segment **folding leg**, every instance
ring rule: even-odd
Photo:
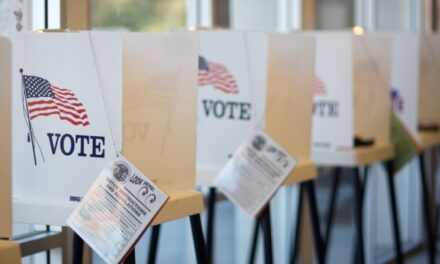
[[[369,165],[365,165],[363,171],[363,180],[361,183],[361,203],[363,207],[364,202],[365,194],[368,178]],[[354,243],[355,247],[353,249],[353,256],[354,258],[353,263],[356,263],[360,261],[359,258],[359,251],[356,249],[358,248],[357,239],[355,235],[354,238]]]
[[[195,215],[190,216],[190,220],[195,250],[197,261],[198,264],[208,264],[207,252],[206,251],[206,246],[204,238],[201,223],[200,216],[199,214],[195,214]]]
[[[263,232],[264,244],[264,255],[265,263],[268,264],[272,264],[273,262],[272,238],[271,230],[270,205],[268,204],[261,214],[260,217],[260,221]]]
[[[217,192],[215,187],[210,187],[209,190],[208,198],[207,203],[207,217],[206,238],[208,261],[212,264],[214,259],[214,250],[215,224],[214,226],[215,220],[215,212],[216,196]]]
[[[394,180],[393,165],[393,161],[386,162],[388,190],[390,201],[392,224],[394,239],[394,244],[396,252],[396,263],[403,263],[402,249],[401,246],[400,229],[398,215],[397,199],[395,189]]]
[[[435,214],[434,233],[434,240],[436,241],[438,237],[439,226],[440,214],[440,205],[438,204],[437,203],[437,198],[436,196],[434,200],[435,202]],[[434,149],[434,154],[436,158],[436,160],[437,170],[440,165],[440,155],[439,157],[440,151],[440,146]],[[436,247],[435,248],[436,250]]]
[[[363,230],[363,217],[362,194],[362,184],[360,180],[359,169],[357,167],[353,169],[354,175],[352,185],[353,183],[354,202],[353,207],[354,223],[356,230],[356,238],[357,254],[358,258],[356,259],[356,263],[361,263],[361,264],[365,263],[364,247]]]
[[[304,185],[299,185],[298,201],[296,213],[296,221],[295,226],[292,231],[292,237],[293,249],[291,252],[290,258],[290,262],[291,264],[296,263],[296,261],[298,257],[299,249],[300,237],[301,231],[300,233],[301,228],[302,214],[303,199],[304,193]]]
[[[250,253],[248,261],[249,264],[253,264],[255,262],[257,246],[258,244],[259,230],[260,224],[260,220],[258,217],[254,223],[253,231],[252,235],[251,244]]]
[[[363,181],[361,185],[362,187],[362,205],[364,200],[366,187],[367,185],[368,177],[369,165],[365,165],[363,172]]]
[[[420,173],[422,189],[422,197],[424,210],[425,220],[426,235],[428,251],[428,260],[430,264],[435,263],[435,242],[432,225],[431,226],[432,217],[431,219],[430,199],[429,190],[427,185],[425,168],[424,163],[424,153],[422,152],[419,156]]]
[[[134,264],[136,263],[135,258],[135,248],[133,248],[133,249],[129,254],[126,259],[125,258],[124,264]]]
[[[148,259],[148,264],[152,264],[156,263],[157,254],[158,248],[158,244],[160,235],[160,231],[161,225],[157,225],[152,227],[152,232],[150,242],[149,252]]]
[[[312,220],[312,227],[314,240],[314,244],[316,256],[318,263],[322,264],[325,263],[325,252],[323,243],[320,230],[320,224],[318,211],[316,201],[316,196],[315,189],[313,181],[308,181],[301,184],[305,186],[305,192],[307,193],[311,222]]]
[[[52,251],[48,250],[46,252],[46,264],[51,264],[51,252]],[[50,232],[50,225],[46,225],[46,232]]]
[[[83,262],[83,254],[84,242],[81,237],[74,232],[73,233],[73,253],[72,251],[73,256],[72,260],[72,264],[82,264]]]
[[[331,230],[333,224],[334,218],[335,205],[337,200],[337,196],[339,188],[340,178],[341,173],[342,169],[340,167],[336,167],[334,177],[330,194],[329,204],[328,208],[329,208],[327,220],[326,225],[324,240],[324,256],[328,255],[327,254],[328,245],[330,240]]]

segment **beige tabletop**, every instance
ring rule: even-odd
[[[12,241],[0,240],[0,263],[17,264],[21,263],[21,259],[20,250],[19,244],[16,243]]]
[[[287,177],[283,183],[283,185],[290,185],[295,184],[306,181],[311,180],[317,177],[316,166],[314,162],[310,160],[298,159],[298,162],[294,168],[291,174]],[[220,171],[212,169],[204,168],[197,168],[197,186],[202,187],[209,187],[213,186],[214,181]]]
[[[152,225],[162,224],[163,223],[203,212],[204,208],[203,196],[202,193],[192,190],[180,190],[173,187],[166,186],[159,183],[159,187],[168,194],[170,198],[163,207],[153,221]]]
[[[318,166],[332,166],[353,167],[371,164],[377,162],[385,161],[390,159],[394,156],[392,144],[377,144],[379,145],[357,147],[353,148],[344,148],[333,150],[324,150],[312,149],[312,158]]]
[[[283,185],[291,185],[315,179],[317,176],[316,163],[310,160],[302,160],[300,159],[294,168],[291,174],[287,177],[283,183]]]
[[[424,150],[435,147],[439,145],[440,145],[440,132],[433,132],[425,131],[423,132],[418,132],[417,135],[417,140],[420,150]]]

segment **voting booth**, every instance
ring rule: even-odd
[[[377,34],[355,35],[350,32],[320,32],[314,34],[317,40],[316,77],[314,88],[314,113],[312,137],[312,145],[317,151],[324,150],[351,148],[355,147],[355,141],[368,142],[377,146],[389,143],[390,125],[390,93],[391,81],[390,77],[391,49],[391,39],[383,34]]]
[[[2,92],[9,96],[3,99],[12,101],[5,113],[10,113],[3,125],[10,128],[11,134],[6,128],[2,134],[10,144],[9,151],[5,151],[6,168],[10,168],[13,184],[12,194],[14,209],[13,221],[18,222],[57,225],[65,225],[65,220],[107,162],[116,156],[116,151],[120,149],[121,121],[117,110],[122,111],[122,43],[119,37],[106,34],[93,35],[89,33],[54,33],[48,34],[26,33],[11,34],[10,40],[11,44],[6,52],[11,56],[10,75],[11,85],[2,87]],[[105,104],[111,104],[115,114],[107,113]]]
[[[311,102],[312,91],[307,87],[312,87],[311,70],[314,59],[314,47],[312,37],[256,32],[246,32],[217,30],[205,31],[194,32],[199,38],[198,110],[197,141],[197,183],[202,186],[210,186],[219,172],[243,141],[258,129],[263,129],[288,150],[291,155],[303,161],[310,160]]]
[[[120,152],[169,195],[170,199],[153,223],[157,223],[195,214],[203,211],[203,202],[201,194],[195,191],[195,147],[197,44],[195,38],[165,34],[125,34],[81,32],[77,33],[35,33],[13,34],[9,41],[1,38],[2,52],[2,85],[11,89],[2,89],[2,101],[12,97],[12,104],[8,108],[8,102],[2,103],[2,120],[11,131],[2,132],[2,144],[11,150],[1,160],[3,166],[12,173],[13,189],[14,221],[19,222],[58,225],[65,225],[66,219],[102,170]],[[3,179],[2,188],[7,188],[8,178]]]
[[[440,112],[440,108],[436,99],[440,94],[440,89],[438,84],[440,79],[438,75],[440,58],[440,52],[438,46],[440,39],[439,35],[433,34],[392,34],[393,42],[392,81],[391,101],[394,112],[399,118],[420,149],[440,143],[440,134],[438,130]]]
[[[197,43],[195,38],[190,36],[166,34],[125,33],[120,35],[123,43],[123,77],[124,85],[122,118],[123,122],[123,144],[121,156],[109,167],[105,168],[84,198],[83,202],[75,210],[68,220],[68,225],[108,263],[131,262],[135,259],[134,247],[149,225],[152,226],[152,239],[157,239],[160,224],[187,216],[190,220],[196,253],[198,260],[203,261],[206,255],[199,214],[203,211],[203,196],[195,190],[195,131],[197,91],[196,87],[197,67]],[[74,255],[81,262],[81,249],[76,245]],[[156,256],[156,246],[151,246],[150,261]],[[106,211],[99,208],[114,208]]]
[[[375,163],[386,163],[389,190],[394,228],[394,235],[397,255],[401,256],[399,232],[397,222],[397,208],[394,189],[392,165],[393,149],[390,139],[391,102],[390,98],[391,86],[391,58],[392,39],[385,34],[354,34],[350,32],[319,32],[314,34],[317,40],[316,77],[314,88],[314,113],[312,137],[313,159],[320,166],[329,166],[334,168],[333,182],[330,196],[329,215],[324,240],[324,255],[328,246],[329,236],[333,220],[336,196],[342,171],[346,169],[350,170],[353,190],[353,210],[356,241],[356,250],[357,260],[361,262],[365,260],[363,227],[363,183],[361,182],[359,170],[362,167],[366,168]]]
[[[202,30],[191,33],[199,37],[198,111],[197,140],[197,185],[210,187],[208,202],[207,234],[208,254],[212,257],[213,223],[215,192],[213,181],[219,174],[223,175],[231,166],[231,159],[235,159],[245,143],[249,141],[256,131],[260,130],[264,131],[296,160],[295,169],[284,179],[284,184],[300,183],[316,177],[316,167],[310,159],[310,149],[312,113],[312,90],[314,78],[314,61],[315,43],[313,37],[304,35],[215,30]],[[247,187],[237,187],[235,194],[228,191],[225,194],[249,214],[255,217],[257,205],[263,197],[248,198],[255,196],[255,182],[261,182],[256,179],[247,181],[247,176],[231,176],[231,182],[227,183],[217,178],[214,185],[224,191],[227,184],[240,186],[244,180]],[[258,219],[266,219],[269,215],[268,208],[259,213]],[[233,174],[243,169],[235,168]],[[248,199],[254,200],[245,205]],[[242,197],[246,194],[247,198]]]

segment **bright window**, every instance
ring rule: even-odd
[[[163,0],[159,1],[155,0],[91,0],[92,8],[92,29],[99,30],[139,31],[167,31],[173,28],[181,28],[185,26],[186,18],[186,0]]]

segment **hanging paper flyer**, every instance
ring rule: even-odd
[[[169,197],[156,185],[121,155],[116,161],[109,164],[102,172],[67,221],[67,223],[101,258],[108,263],[118,263],[125,257],[163,206]]]
[[[215,184],[226,196],[240,207],[252,217],[256,217],[261,210],[268,202],[273,195],[293,169],[296,163],[294,158],[268,135],[262,131],[258,131],[246,140],[238,149],[234,155],[228,162],[215,180]]]

